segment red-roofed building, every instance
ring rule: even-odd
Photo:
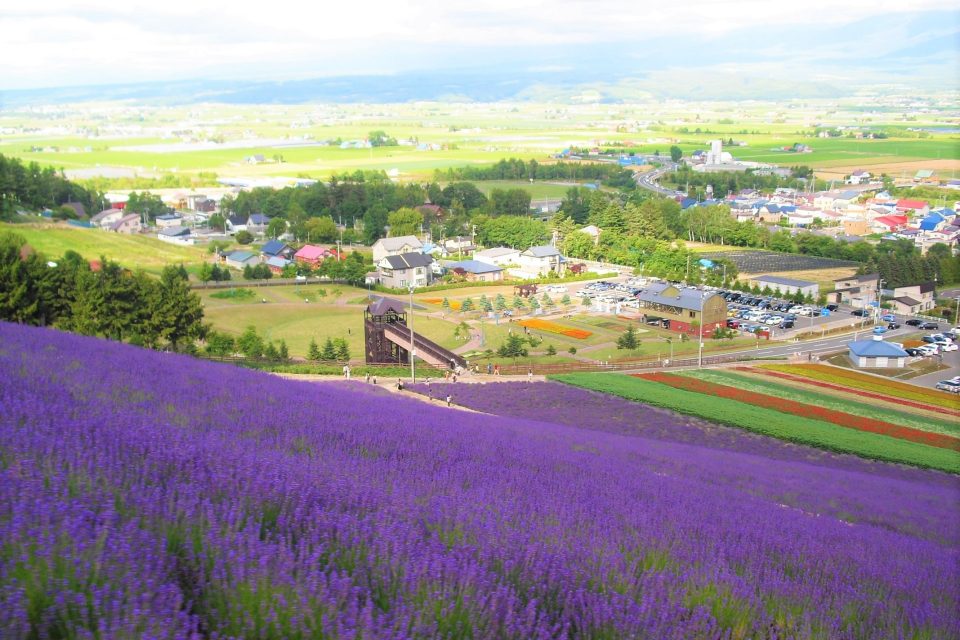
[[[889,215],[876,218],[870,222],[872,233],[883,233],[896,231],[907,225],[907,216],[903,215]]]
[[[299,263],[309,265],[314,268],[326,259],[331,258],[339,260],[343,257],[338,254],[336,249],[316,246],[308,244],[304,246],[294,254],[294,260]]]
[[[925,201],[913,199],[899,199],[896,204],[896,211],[899,213],[905,213],[912,211],[921,216],[926,216],[929,212],[929,204]]]

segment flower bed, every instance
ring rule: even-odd
[[[771,409],[719,397],[689,392],[655,382],[625,375],[600,373],[596,374],[570,374],[551,376],[551,379],[623,397],[638,402],[652,405],[791,442],[803,444],[830,451],[855,454],[862,457],[927,467],[960,474],[960,457],[953,451],[848,428],[809,418],[787,414]]]
[[[759,366],[789,373],[793,373],[830,382],[840,382],[859,388],[875,391],[883,391],[896,396],[914,400],[920,400],[933,402],[948,408],[960,408],[960,399],[942,393],[935,390],[921,387],[915,385],[856,371],[849,369],[820,364],[809,364],[787,365],[768,364]]]
[[[923,431],[813,405],[710,382],[690,377],[668,373],[655,372],[633,375],[636,377],[668,385],[675,388],[707,395],[725,398],[798,416],[811,418],[850,428],[960,452],[960,439],[951,436]]]
[[[918,430],[960,437],[960,421],[945,417],[933,417],[929,411],[920,412],[912,411],[900,402],[896,408],[889,407],[886,403],[863,402],[859,391],[852,389],[838,393],[824,393],[821,387],[811,389],[808,385],[771,377],[767,371],[755,369],[745,373],[742,367],[735,371],[728,369],[704,369],[693,371],[684,371],[682,375],[779,397],[807,404],[815,405],[873,419],[877,419]]]
[[[870,397],[889,400],[893,397],[909,401],[918,401],[924,403],[910,405],[932,409],[931,405],[945,409],[951,414],[960,416],[960,399],[942,392],[897,381],[880,378],[840,368],[814,364],[788,365],[769,364],[755,367],[762,370],[791,376],[795,379],[808,379],[837,385],[848,390],[854,388],[873,393]]]
[[[539,319],[526,319],[519,322],[522,326],[547,332],[562,335],[576,339],[583,340],[590,337],[593,333],[587,330],[574,328],[550,321]]]

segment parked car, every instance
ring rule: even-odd
[[[838,304],[827,304],[825,308],[830,311],[834,312],[838,310],[839,306]]]
[[[931,356],[935,355],[939,353],[939,349],[936,345],[928,344],[918,347],[917,349],[922,355],[927,356]]]
[[[954,343],[949,343],[945,344],[937,343],[940,347],[943,352],[947,352],[960,350],[960,346]]]
[[[851,315],[859,317],[865,317],[869,315],[870,311],[866,309],[856,309],[851,312]]]
[[[786,319],[784,319],[780,326],[783,329],[789,329],[794,327],[794,320]]]
[[[905,324],[911,326],[919,326],[923,321],[920,320],[916,318],[911,318],[907,320],[906,319]]]
[[[904,349],[907,354],[912,357],[922,357],[923,355],[918,348],[913,347],[909,347]]]
[[[917,326],[922,330],[937,330],[939,326],[935,323],[931,322],[923,322]]]
[[[957,394],[960,394],[960,382],[951,380],[946,380],[936,383],[936,389],[945,391]]]

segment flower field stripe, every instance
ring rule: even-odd
[[[589,338],[594,332],[583,329],[574,328],[550,321],[539,319],[526,319],[519,322],[519,325],[581,340]]]
[[[845,381],[831,382],[802,373],[791,373],[774,369],[769,367],[737,367],[736,370],[751,371],[759,369],[772,376],[780,378],[804,383],[820,387],[849,393],[853,389],[861,396],[890,402],[894,401],[907,406],[952,416],[960,417],[960,411],[942,406],[930,405],[885,393],[879,393],[865,389],[858,385]]]
[[[960,457],[954,451],[844,427],[815,419],[787,414],[771,409],[724,398],[685,391],[661,383],[621,374],[596,373],[592,374],[567,374],[549,377],[554,380],[616,395],[635,401],[665,408],[781,439],[836,452],[847,453],[873,459],[910,464],[960,474]]]
[[[950,450],[960,451],[960,438],[923,431],[830,409],[698,379],[693,377],[661,372],[634,374],[633,376],[668,385],[678,389],[729,399],[748,404],[767,408],[784,413],[820,420],[841,426]]]
[[[858,372],[839,367],[815,364],[786,365],[774,364],[758,365],[758,368],[807,377],[827,382],[842,384],[852,387],[904,399],[929,403],[952,410],[960,416],[960,397],[951,394],[898,381]]]
[[[955,420],[943,420],[935,417],[859,402],[853,392],[843,396],[801,388],[797,385],[770,380],[762,370],[756,370],[756,376],[724,369],[704,369],[695,371],[684,371],[682,375],[761,393],[766,393],[777,397],[836,410],[864,417],[882,420],[893,424],[956,437],[960,437],[960,424]]]

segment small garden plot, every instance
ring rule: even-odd
[[[550,321],[539,319],[526,319],[519,322],[520,325],[525,327],[576,339],[579,340],[584,340],[593,335],[593,332],[587,330],[574,328]]]
[[[718,253],[703,253],[704,258],[723,259],[731,261],[742,274],[758,274],[762,273],[807,271],[814,270],[858,267],[861,263],[813,256],[754,250],[730,251]]]

